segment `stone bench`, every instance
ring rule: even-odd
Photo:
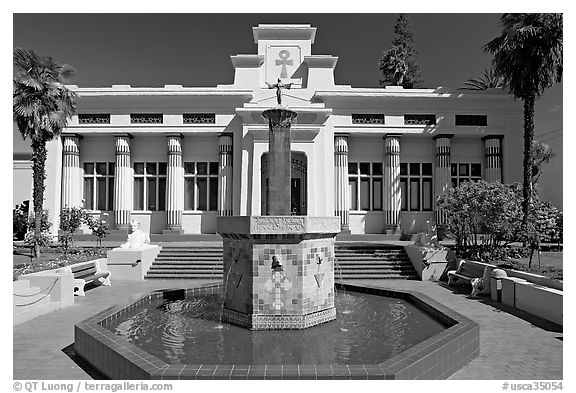
[[[110,286],[110,272],[102,269],[100,266],[99,260],[93,260],[91,261],[83,262],[67,266],[61,269],[70,271],[74,276],[73,284],[74,286],[74,294],[78,296],[85,296],[84,288],[86,284],[91,283],[95,285],[101,285]]]

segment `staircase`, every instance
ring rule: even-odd
[[[176,246],[164,245],[157,257],[145,276],[146,279],[222,279],[223,270],[222,253],[222,246],[221,245],[191,246]]]
[[[336,280],[343,279],[408,279],[419,280],[419,277],[410,260],[403,246],[399,245],[372,244],[336,243],[335,250],[336,260],[334,274]]]
[[[380,244],[370,244],[336,243],[335,252],[336,256],[335,271],[335,279],[419,279],[419,278],[406,253],[403,246]],[[164,245],[158,256],[146,275],[145,279],[198,279],[215,280],[222,279],[223,266],[222,261],[222,246],[218,244],[202,246],[176,246]]]
[[[13,325],[17,325],[42,315],[60,308],[60,304],[57,302],[52,302],[47,288],[42,288],[31,287],[29,280],[19,280],[13,282]]]

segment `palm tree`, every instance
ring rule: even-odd
[[[459,88],[459,90],[473,90],[477,91],[484,90],[491,88],[505,88],[504,78],[500,76],[495,73],[492,67],[489,69],[484,68],[482,75],[478,78],[473,78],[469,79],[465,82],[463,87]]]
[[[52,57],[41,57],[31,50],[19,48],[15,48],[13,52],[13,58],[16,75],[13,81],[13,119],[16,123],[24,139],[30,138],[32,150],[33,178],[33,198],[35,222],[34,235],[34,253],[37,258],[40,251],[39,240],[41,236],[41,223],[43,208],[45,172],[45,164],[47,152],[46,143],[59,136],[66,126],[68,119],[76,112],[75,94],[66,88],[64,82],[69,80],[74,76],[75,72],[70,66],[58,64]]]
[[[486,44],[483,49],[494,55],[492,63],[496,74],[503,77],[511,95],[523,101],[524,113],[524,153],[523,166],[524,170],[523,183],[523,230],[527,228],[529,214],[533,206],[533,189],[532,172],[533,164],[532,149],[534,134],[534,111],[535,99],[543,94],[544,90],[561,81],[563,69],[563,20],[561,14],[503,14],[500,21],[503,28],[502,34]]]

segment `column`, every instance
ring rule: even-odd
[[[436,154],[436,161],[434,177],[435,191],[435,201],[442,195],[450,189],[452,185],[451,180],[451,142],[452,134],[440,134],[434,137]],[[436,213],[436,221],[437,225],[446,225],[446,216],[434,206],[434,209]]]
[[[80,207],[82,204],[82,186],[79,159],[79,141],[81,136],[74,134],[63,134],[63,151],[62,174],[62,208],[67,207]]]
[[[219,134],[219,161],[218,184],[218,216],[232,216],[232,191],[233,187],[232,180],[233,138],[232,134]]]
[[[341,231],[345,233],[350,233],[349,223],[350,201],[350,196],[348,174],[348,135],[335,135],[334,145],[335,178],[335,215],[340,218]]]
[[[114,134],[116,150],[114,193],[114,217],[117,230],[129,230],[131,219],[131,212],[133,208],[133,180],[131,164],[130,141],[132,138],[131,134],[124,133],[120,134]]]
[[[269,124],[269,147],[268,162],[269,170],[268,193],[268,207],[270,215],[275,216],[291,215],[290,204],[291,206],[291,125],[293,121],[297,116],[297,113],[286,109],[275,108],[264,111],[262,114]]]
[[[387,134],[384,138],[385,153],[384,172],[384,187],[383,191],[384,197],[385,228],[386,232],[397,232],[400,228],[401,193],[400,182],[400,135],[396,134]]]
[[[184,207],[184,172],[182,156],[182,141],[183,135],[179,133],[166,134],[167,138],[168,155],[167,158],[167,173],[166,196],[167,230],[170,233],[182,233],[182,214]]]
[[[502,181],[502,155],[501,142],[504,136],[500,135],[489,135],[482,138],[485,145],[485,166],[484,179],[488,182]]]

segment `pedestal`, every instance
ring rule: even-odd
[[[136,249],[122,248],[115,248],[107,252],[107,265],[112,277],[117,280],[136,281],[142,281],[147,272],[161,250],[161,246],[149,244]]]
[[[223,321],[235,324],[255,330],[276,329],[303,329],[336,319],[336,311],[334,305],[334,238],[340,231],[340,222],[339,217],[277,216],[237,216],[233,217],[218,217],[218,232],[223,236],[224,290]]]

